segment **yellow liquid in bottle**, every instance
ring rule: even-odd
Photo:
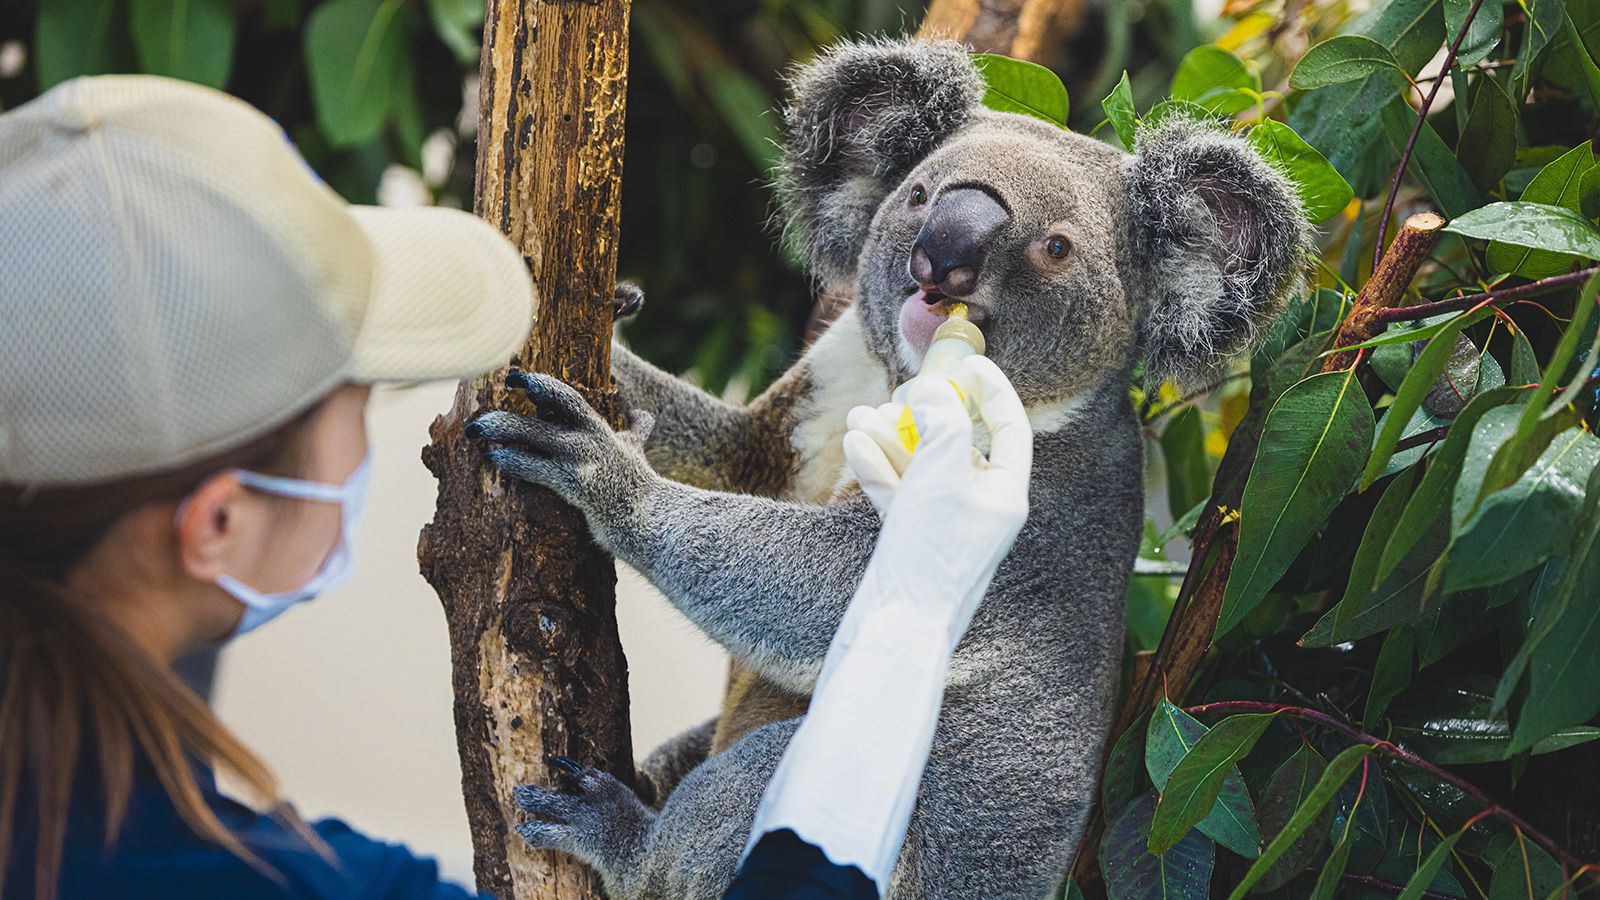
[[[917,375],[896,389],[891,399],[904,403],[911,383],[926,377],[942,377],[956,389],[974,422],[981,422],[981,413],[975,398],[969,397],[950,376],[957,365],[968,356],[984,354],[985,343],[981,332],[969,321],[967,305],[953,302],[946,322],[937,328]],[[897,422],[897,432],[903,447],[909,452],[915,452],[919,437],[910,408],[905,407]]]

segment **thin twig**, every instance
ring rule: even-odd
[[[1398,453],[1418,446],[1430,444],[1444,437],[1448,431],[1450,426],[1446,425],[1424,431],[1398,440],[1394,452]]]
[[[1453,312],[1473,307],[1485,302],[1497,302],[1528,297],[1556,290],[1579,283],[1600,272],[1600,266],[1542,279],[1518,286],[1408,306],[1387,308],[1376,312],[1376,320],[1385,324],[1397,322],[1418,320],[1443,313]]]
[[[1340,875],[1340,880],[1348,883],[1398,896],[1405,890],[1404,886],[1385,881],[1374,876],[1347,872]],[[1420,896],[1429,900],[1456,900],[1449,895],[1428,890],[1424,890]],[[1323,870],[1316,868],[1307,868],[1306,873],[1319,876]]]
[[[1387,227],[1404,172],[1430,108],[1445,79],[1439,77],[1433,83],[1418,112],[1417,118],[1394,173],[1379,225],[1373,257],[1373,268],[1376,269],[1382,256]],[[1459,48],[1484,0],[1475,0],[1462,23],[1461,27],[1450,46],[1440,71],[1445,74],[1453,67]]]
[[[1426,772],[1433,777],[1458,789],[1484,808],[1473,821],[1487,814],[1497,816],[1522,831],[1558,860],[1573,868],[1586,867],[1584,863],[1555,841],[1536,829],[1524,819],[1491,798],[1469,782],[1388,741],[1370,734],[1332,715],[1308,708],[1288,706],[1262,701],[1224,701],[1189,707],[1184,711],[1196,716],[1208,713],[1271,713],[1300,718],[1339,732],[1394,759]],[[1600,872],[1591,871],[1590,877],[1600,884]]]

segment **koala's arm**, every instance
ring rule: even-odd
[[[592,507],[587,510],[601,545],[649,578],[679,610],[741,662],[790,690],[807,691],[813,686],[833,636],[862,577],[874,547],[880,523],[875,511],[860,490],[849,490],[827,506],[781,502],[766,498],[715,492],[660,479],[636,509],[614,518]]]
[[[647,410],[656,420],[643,449],[653,468],[669,478],[703,488],[773,495],[785,486],[793,470],[793,451],[787,436],[792,427],[788,411],[797,380],[786,376],[747,408],[729,403],[652,365],[615,341],[612,347],[612,377],[624,410]]]

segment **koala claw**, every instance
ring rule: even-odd
[[[574,778],[582,774],[586,767],[572,758],[559,755],[552,757],[552,761],[567,775]]]

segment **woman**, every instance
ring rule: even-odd
[[[308,827],[280,804],[269,772],[168,670],[182,653],[254,628],[343,579],[366,476],[364,412],[371,382],[466,376],[500,365],[530,328],[533,299],[521,258],[490,226],[463,212],[348,207],[312,175],[271,120],[224,94],[156,77],[110,77],[75,80],[0,118],[0,395],[0,858],[3,897],[463,897],[463,890],[439,883],[433,864],[329,821]],[[265,816],[216,792],[212,764],[252,791]]]
[[[270,773],[169,670],[183,653],[251,630],[343,581],[367,478],[364,412],[372,382],[469,376],[501,364],[529,330],[534,302],[521,258],[490,226],[460,211],[351,208],[320,183],[267,118],[224,94],[162,78],[109,76],[71,81],[0,117],[0,519],[0,898],[462,898],[468,893],[439,881],[435,864],[330,820],[305,824],[279,799]],[[977,357],[958,378],[982,400],[995,451],[986,459],[971,453],[972,427],[954,390],[936,384],[911,398],[922,441],[913,460],[897,444],[898,407],[854,411],[846,453],[887,522],[878,550],[830,654],[814,708],[758,815],[738,897],[873,896],[888,884],[934,727],[948,657],[1024,517],[1031,438],[1021,405],[997,368]],[[933,579],[918,525],[960,514],[979,569]],[[246,807],[216,790],[216,768],[255,795]]]

